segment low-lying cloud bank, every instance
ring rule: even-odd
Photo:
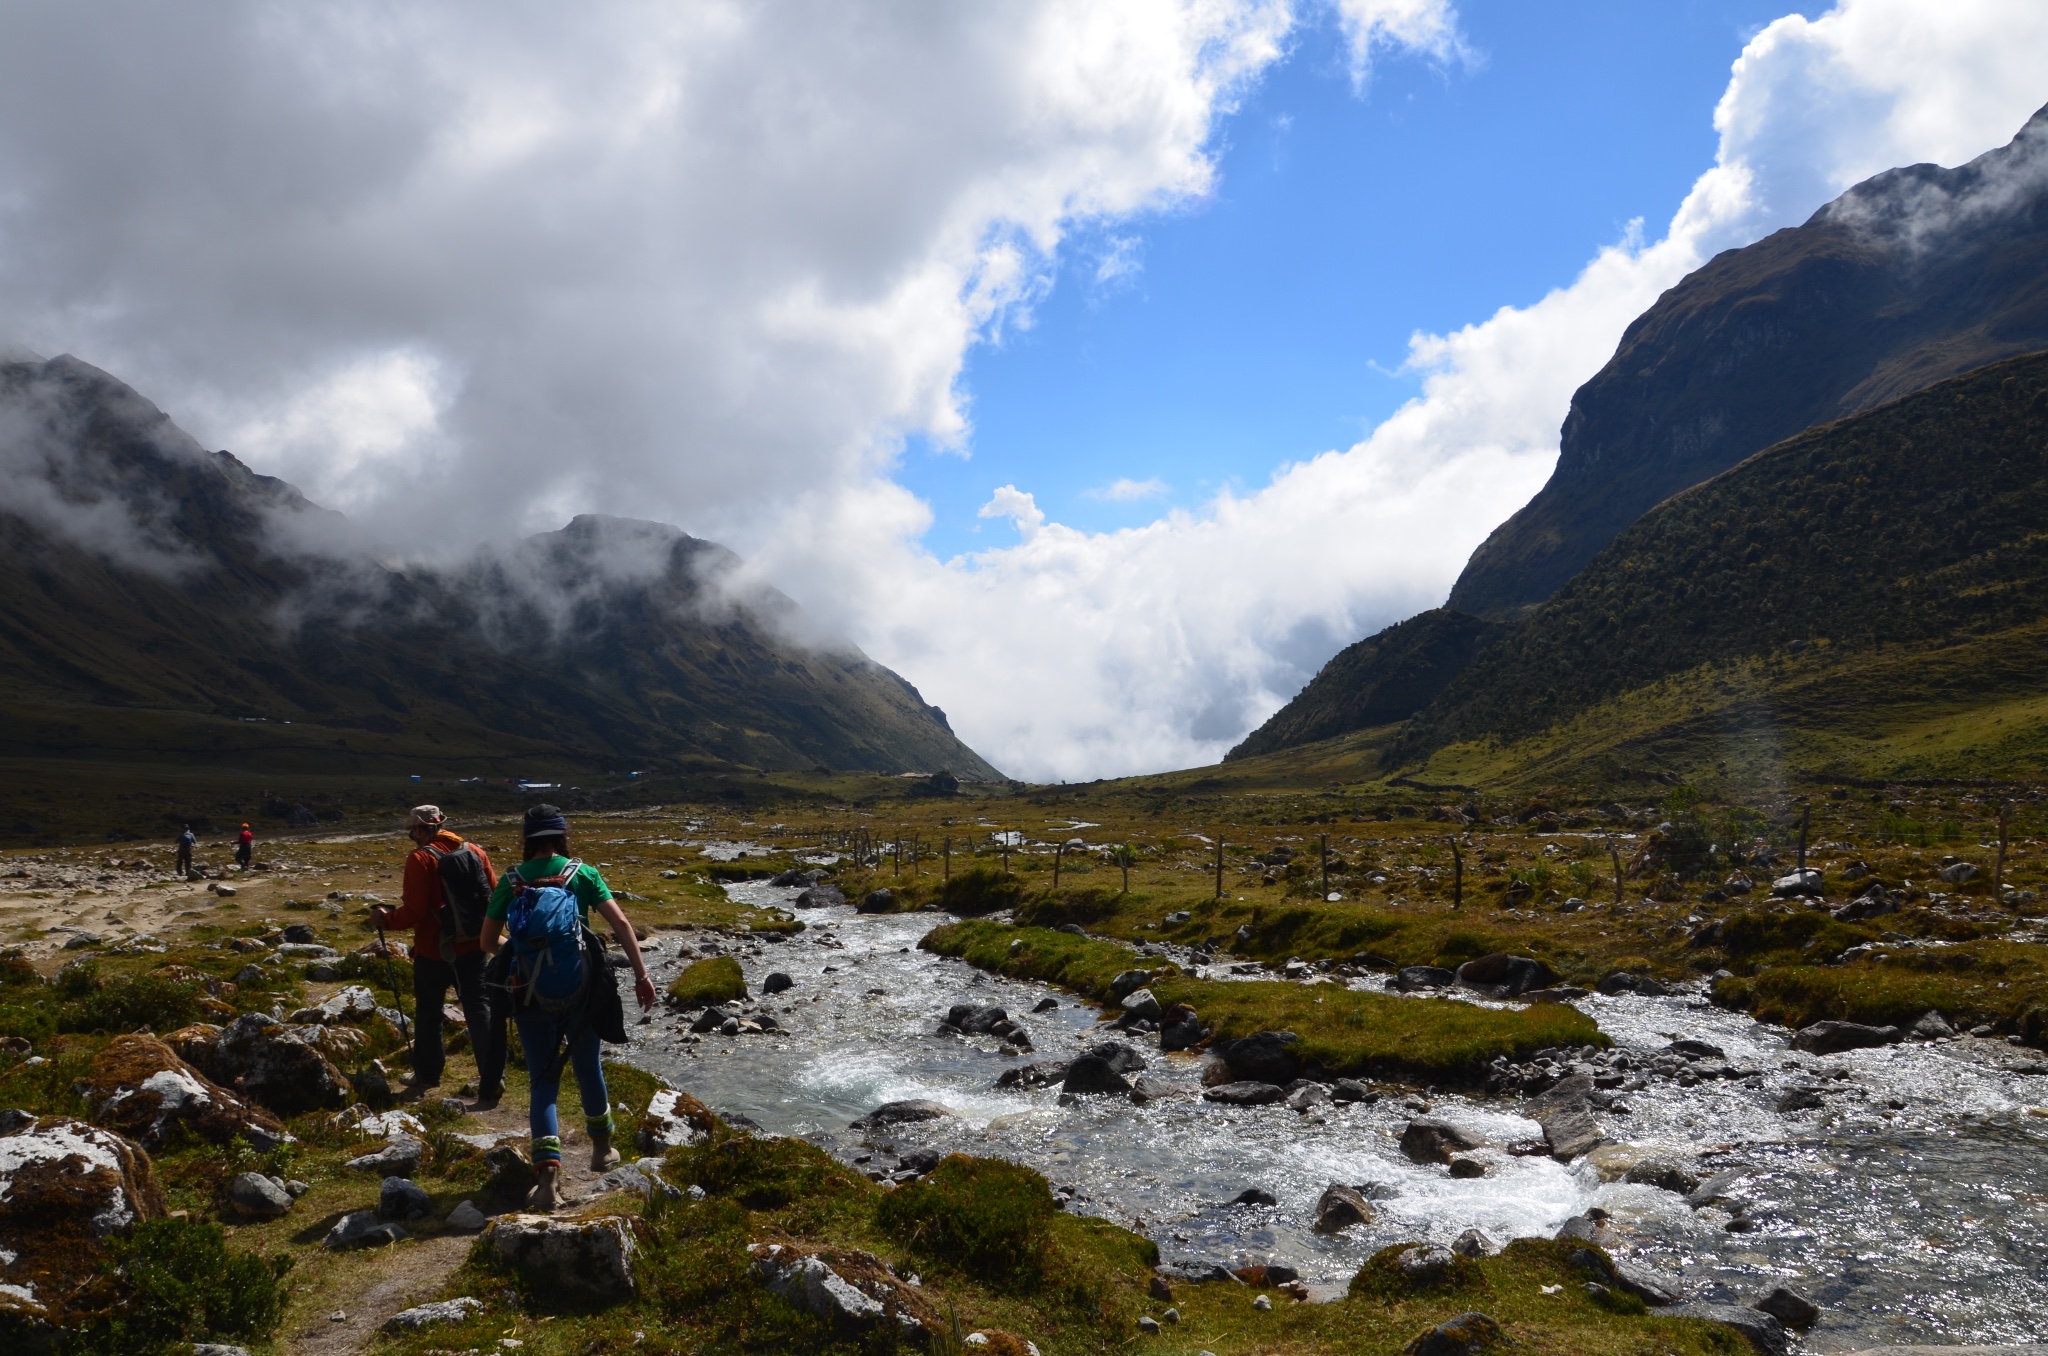
[[[47,7],[19,16],[0,57],[0,330],[46,352],[72,350],[131,381],[204,439],[303,486],[400,550],[456,552],[596,511],[664,519],[726,543],[946,709],[963,738],[1016,775],[1071,779],[1212,761],[1347,641],[1440,599],[1470,550],[1547,476],[1571,391],[1606,360],[1626,323],[1705,257],[1796,221],[1869,172],[1922,159],[1954,164],[2005,140],[2048,95],[2048,9],[2019,0],[1846,0],[1818,19],[1782,18],[1748,44],[1715,115],[1721,150],[1666,228],[1600,249],[1578,278],[1537,302],[1410,345],[1422,392],[1357,446],[1280,468],[1266,487],[1119,533],[1085,534],[1045,520],[1026,483],[993,489],[988,512],[1016,525],[1016,545],[942,562],[919,545],[930,512],[890,476],[906,434],[970,444],[963,357],[1029,311],[1074,223],[1138,217],[1209,192],[1213,133],[1313,10],[1270,0],[1043,0],[1006,6],[679,5],[603,0],[571,10],[235,3],[176,13],[137,0],[114,10]],[[1364,91],[1369,63],[1408,54],[1455,66],[1467,48],[1445,0],[1331,0]]]

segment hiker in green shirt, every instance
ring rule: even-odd
[[[588,1019],[590,1002],[575,1011],[556,1012],[522,992],[535,976],[521,973],[522,956],[514,955],[514,1018],[529,1074],[532,1157],[539,1179],[532,1203],[542,1211],[551,1210],[557,1202],[561,1149],[557,1106],[564,1037],[568,1040],[567,1063],[575,1072],[592,1147],[592,1170],[601,1172],[620,1161],[612,1145],[613,1125],[601,1061],[599,1032]],[[573,864],[568,854],[568,827],[562,811],[551,804],[529,808],[523,822],[524,862],[501,876],[491,896],[479,939],[485,951],[494,955],[518,939],[507,937],[507,921],[519,890],[554,883],[573,894],[584,928],[593,910],[607,921],[634,971],[636,999],[643,1010],[652,1009],[656,995],[632,926],[601,875],[589,864]],[[600,984],[611,995],[609,974],[584,975],[585,998]]]

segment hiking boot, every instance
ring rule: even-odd
[[[495,1109],[499,1104],[503,1095],[503,1087],[484,1090],[476,1095],[476,1099],[471,1108],[471,1112],[485,1112]]]
[[[536,1213],[552,1213],[559,1203],[558,1182],[560,1171],[560,1163],[552,1161],[536,1165],[537,1182],[529,1197],[529,1208]]]
[[[612,1136],[609,1131],[592,1133],[592,1150],[591,1171],[601,1173],[617,1165],[621,1159],[619,1151],[612,1146]]]

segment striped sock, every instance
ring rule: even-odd
[[[559,1164],[562,1158],[561,1142],[559,1136],[551,1135],[536,1139],[533,1145],[532,1156],[535,1166],[550,1162]]]
[[[586,1117],[586,1129],[593,1137],[601,1135],[608,1137],[614,1133],[614,1121],[611,1113],[608,1109],[601,1117]]]

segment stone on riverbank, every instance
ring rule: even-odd
[[[850,1124],[853,1128],[878,1129],[892,1125],[919,1122],[954,1116],[954,1112],[943,1104],[923,1099],[909,1099],[882,1104]]]
[[[695,1144],[708,1132],[716,1121],[709,1109],[689,1094],[671,1089],[660,1089],[655,1092],[641,1118],[636,1139],[643,1153],[659,1155],[670,1149]]]
[[[1317,1202],[1313,1227],[1316,1233],[1333,1234],[1355,1225],[1371,1223],[1375,1218],[1373,1210],[1362,1194],[1351,1186],[1334,1183],[1327,1187]]]
[[[1872,1026],[1843,1021],[1821,1020],[1799,1029],[1792,1042],[1794,1048],[1804,1053],[1826,1055],[1857,1049],[1870,1048],[1897,1043],[1904,1035],[1896,1026]]]
[[[1262,1105],[1280,1101],[1286,1096],[1285,1087],[1275,1084],[1252,1081],[1237,1081],[1204,1089],[1203,1100],[1229,1105],[1243,1106]]]
[[[633,1265],[639,1248],[633,1220],[614,1215],[580,1219],[563,1219],[545,1215],[517,1214],[494,1219],[483,1234],[483,1242],[539,1290],[603,1302],[617,1302],[631,1298],[638,1288]]]
[[[1437,1118],[1417,1116],[1404,1128],[1400,1142],[1401,1152],[1412,1161],[1419,1163],[1447,1163],[1454,1152],[1481,1148],[1486,1142],[1482,1136]]]
[[[1777,1319],[1785,1327],[1802,1331],[1814,1325],[1821,1316],[1821,1310],[1812,1300],[1788,1287],[1778,1286],[1749,1306]]]
[[[1457,977],[1455,972],[1447,968],[1423,965],[1401,967],[1389,986],[1401,992],[1410,992],[1446,988],[1455,983]]]
[[[763,1285],[789,1303],[807,1311],[838,1334],[852,1336],[877,1329],[921,1344],[927,1333],[939,1330],[940,1317],[923,1297],[895,1277],[881,1260],[868,1253],[849,1250],[807,1251],[784,1243],[750,1244],[751,1272]]]
[[[1262,1031],[1243,1038],[1218,1042],[1211,1051],[1226,1064],[1235,1081],[1279,1084],[1283,1086],[1303,1075],[1303,1064],[1293,1048],[1300,1040],[1292,1031]]]
[[[1662,1316],[1704,1319],[1733,1328],[1745,1338],[1760,1356],[1787,1356],[1788,1340],[1783,1326],[1772,1315],[1744,1306],[1700,1303],[1665,1308]]]
[[[1455,972],[1456,981],[1460,986],[1512,996],[1517,996],[1548,987],[1555,981],[1555,974],[1542,962],[1529,957],[1516,956],[1505,953],[1494,953],[1463,964]]]
[[[1109,1060],[1093,1055],[1083,1055],[1068,1065],[1062,1087],[1063,1093],[1084,1095],[1129,1094],[1132,1085],[1119,1075]]]

